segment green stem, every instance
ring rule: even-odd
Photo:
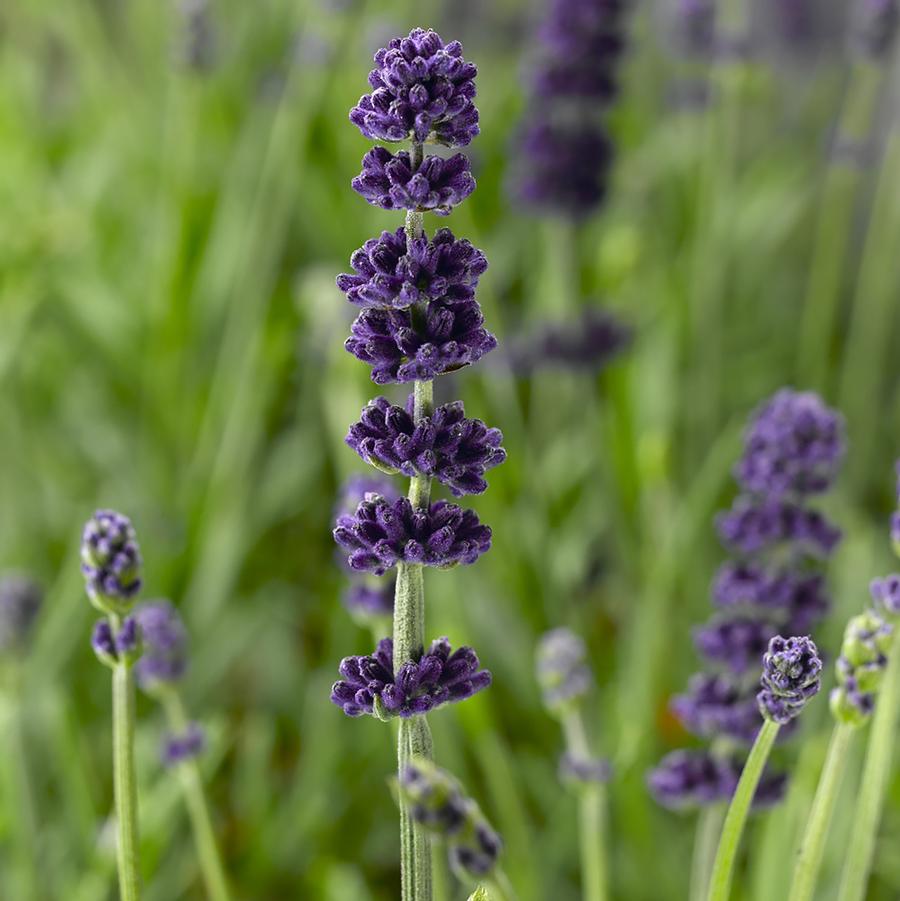
[[[579,787],[579,808],[580,839],[583,898],[587,901],[606,901],[608,896],[607,885],[607,870],[605,830],[606,789],[601,783],[590,783]],[[580,710],[576,708],[568,712],[563,720],[568,750],[573,756],[588,760],[591,756],[590,747]]]
[[[729,806],[715,859],[709,886],[708,901],[728,901],[736,857],[743,831],[756,789],[780,726],[767,718],[759,732],[746,762],[735,793]]]
[[[113,669],[113,742],[114,792],[118,833],[117,859],[121,901],[139,901],[141,893],[140,880],[138,816],[137,790],[134,763],[135,701],[134,677],[131,662],[123,660],[117,663]],[[118,634],[122,623],[118,617],[110,616],[113,634]]]
[[[705,806],[698,817],[691,871],[690,894],[691,901],[704,901],[707,893],[718,838],[721,831],[725,812],[724,805],[718,803]]]
[[[190,819],[198,858],[208,896],[211,901],[230,901],[230,893],[226,876],[217,844],[214,830],[204,791],[202,779],[196,757],[179,762],[177,769]],[[181,698],[176,689],[170,688],[162,693],[161,697],[170,729],[176,734],[183,734],[190,725]]]
[[[865,896],[884,799],[885,787],[892,759],[900,697],[900,648],[895,647],[890,655],[882,689],[878,696],[867,749],[862,780],[857,798],[856,811],[847,855],[845,859],[838,901],[861,901]]]
[[[515,901],[516,895],[504,871],[498,867],[495,870],[491,878],[486,881],[485,886],[489,893],[491,901]]]
[[[836,723],[833,730],[824,766],[820,778],[806,830],[797,859],[789,897],[789,901],[809,901],[813,896],[830,823],[847,760],[847,753],[851,739],[856,730],[854,726],[844,723]]]

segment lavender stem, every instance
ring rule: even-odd
[[[705,806],[699,815],[695,837],[690,886],[690,901],[705,901],[718,838],[722,828],[725,811],[724,804],[716,803]]]

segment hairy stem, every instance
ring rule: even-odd
[[[424,650],[425,637],[424,620],[424,568],[417,564],[398,564],[394,606],[393,645],[395,671],[406,662],[418,658]],[[412,819],[407,804],[400,800],[401,849],[401,901],[433,901],[432,853],[430,839],[426,830]],[[431,733],[425,715],[401,720],[398,732],[398,771],[401,776],[408,760],[414,756],[433,758]],[[413,419],[417,422],[433,410],[433,385],[431,381],[415,381]],[[411,478],[408,497],[413,507],[418,510],[428,509],[430,502],[430,478],[422,476]],[[405,226],[408,243],[424,233],[422,213],[409,211]],[[423,145],[414,142],[411,149],[412,171],[418,170],[424,156]]]
[[[798,855],[788,901],[809,901],[813,896],[830,823],[844,771],[851,739],[855,732],[855,727],[844,723],[837,723],[833,729],[828,751],[805,832]]]
[[[890,654],[882,689],[877,698],[865,760],[861,785],[858,792],[855,816],[847,855],[845,859],[838,901],[861,901],[865,896],[884,799],[887,777],[891,766],[900,698],[900,650],[896,642]]]
[[[207,893],[210,901],[230,901],[230,891],[219,851],[196,757],[179,762],[177,769],[190,819],[198,859]],[[161,696],[169,727],[175,734],[183,734],[190,725],[182,700],[176,689],[169,687]]]
[[[735,793],[729,806],[717,851],[709,886],[708,901],[727,901],[730,893],[734,867],[743,831],[756,789],[780,726],[767,719],[761,727],[744,767]]]
[[[699,816],[696,831],[690,881],[690,901],[703,901],[706,897],[718,838],[722,828],[725,811],[723,803],[716,803],[704,807]]]
[[[140,901],[140,879],[138,815],[137,789],[134,762],[135,697],[134,679],[131,661],[121,660],[113,668],[113,742],[114,792],[118,833],[117,848],[117,859],[121,901]],[[122,621],[117,617],[110,617],[113,634],[118,634]]]

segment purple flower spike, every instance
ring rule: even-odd
[[[439,229],[430,241],[423,236],[414,239],[409,247],[405,230],[402,226],[394,232],[384,231],[379,239],[371,239],[351,256],[351,264],[356,274],[343,274],[337,277],[337,284],[351,303],[361,307],[405,309],[413,304],[445,298],[454,301],[473,299],[479,278],[487,268],[487,261],[483,253],[465,240],[457,240],[449,229]]]
[[[799,714],[810,698],[817,694],[821,687],[820,676],[822,665],[815,643],[809,637],[794,637],[786,639],[780,636],[774,636],[763,659],[762,689],[757,696],[761,714],[768,719],[783,726]]]
[[[161,750],[161,758],[164,765],[170,767],[195,758],[204,751],[206,744],[205,732],[201,725],[195,722],[191,722],[183,734],[171,734],[165,737]]]
[[[159,686],[179,682],[187,670],[187,631],[175,607],[169,601],[162,600],[143,603],[136,609],[135,616],[141,629],[145,652],[135,665],[136,680],[143,690],[151,692]]]
[[[118,658],[115,640],[108,620],[103,619],[96,621],[92,634],[91,642],[92,648],[100,661],[109,665],[115,665]]]
[[[392,405],[383,397],[378,397],[364,408],[360,421],[351,426],[346,442],[363,460],[384,471],[413,477],[420,474],[432,477],[447,485],[455,496],[483,493],[487,487],[485,472],[503,462],[507,455],[501,446],[502,436],[500,430],[487,428],[481,420],[466,419],[463,402],[455,402],[438,407],[432,414],[415,423],[408,404],[407,409]]]
[[[870,585],[870,594],[878,611],[889,617],[900,617],[900,575],[893,574],[886,577],[873,579]]]
[[[365,136],[373,140],[400,141],[412,139],[420,143],[430,141],[452,146],[465,146],[479,133],[478,112],[474,105],[476,67],[462,58],[462,46],[457,40],[447,44],[433,31],[416,28],[405,38],[396,38],[374,55],[376,66],[368,76],[373,92],[363,96],[350,113],[350,119]]]
[[[376,146],[365,155],[362,162],[362,173],[351,181],[352,188],[371,204],[386,210],[403,210],[421,212],[433,212],[439,215],[446,215],[474,191],[476,185],[467,156],[458,153],[448,159],[428,154],[417,169],[413,170],[410,154],[403,150],[394,155],[384,148]]]
[[[372,379],[376,384],[405,383],[417,380],[430,380],[439,375],[455,371],[475,362],[497,346],[496,338],[483,327],[483,314],[477,301],[451,302],[443,300],[430,303],[422,316],[413,316],[410,311],[367,309],[361,312],[351,327],[351,336],[345,343],[345,348],[356,357],[372,366]]]
[[[141,587],[141,572],[142,562],[134,530],[128,518],[112,510],[98,510],[84,527],[81,550],[82,569],[88,594],[94,604],[106,612],[120,612],[130,606]]]
[[[347,610],[352,614],[365,620],[374,617],[391,616],[393,612],[395,589],[395,581],[391,579],[385,579],[375,584],[360,582],[348,586],[343,595],[343,603]]]
[[[115,638],[115,647],[118,654],[121,657],[135,654],[141,646],[143,636],[136,617],[134,616],[128,616],[123,620],[121,628]]]
[[[736,469],[736,477],[747,491],[774,497],[789,493],[804,495],[823,492],[833,485],[845,453],[843,417],[825,405],[815,393],[784,389],[779,391],[758,410],[747,434],[744,453]]]
[[[437,639],[418,660],[405,662],[394,673],[393,640],[386,638],[380,641],[374,655],[347,657],[341,662],[340,669],[343,679],[335,683],[332,689],[331,700],[349,716],[377,715],[381,718],[398,716],[406,718],[427,713],[443,704],[463,700],[470,697],[491,684],[491,673],[479,669],[478,657],[471,647],[462,647],[453,653],[447,638]]]
[[[671,700],[671,709],[687,729],[699,737],[710,738],[719,735],[726,735],[738,742],[748,745],[752,744],[761,725],[760,716],[755,699],[756,687],[745,688],[735,677],[723,674],[698,673],[690,680],[687,692],[676,696]]]
[[[0,653],[23,650],[27,645],[43,600],[42,590],[34,581],[22,575],[9,573],[0,580]]]
[[[695,631],[694,639],[697,649],[706,659],[719,664],[738,674],[745,672],[751,663],[758,662],[768,647],[773,627],[771,621],[755,619],[747,617],[729,617],[716,619]]]
[[[648,775],[648,787],[658,803],[668,808],[676,810],[692,809],[726,799],[731,795],[736,784],[731,768],[706,750],[677,750],[666,755]]]

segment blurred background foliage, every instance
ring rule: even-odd
[[[349,190],[368,144],[347,121],[378,45],[415,25],[434,26],[478,64],[482,134],[469,149],[480,187],[452,216],[452,229],[484,250],[492,264],[478,294],[501,345],[550,321],[575,321],[585,303],[614,309],[635,331],[632,349],[599,375],[551,370],[515,377],[501,348],[480,366],[439,382],[438,399],[464,398],[468,412],[502,428],[510,458],[472,505],[495,530],[494,549],[475,567],[428,575],[428,633],[474,645],[496,679],[490,692],[432,717],[438,760],[464,780],[506,840],[505,866],[522,901],[579,897],[573,798],[556,782],[560,734],[542,710],[531,667],[536,636],[555,624],[576,626],[588,640],[599,685],[589,711],[598,746],[613,759],[611,849],[615,898],[660,900],[685,897],[693,820],[658,809],[643,786],[646,767],[687,738],[665,708],[695,664],[689,628],[708,614],[708,583],[720,558],[711,518],[734,494],[730,473],[747,413],[781,384],[818,389],[848,417],[850,450],[845,474],[828,510],[847,532],[832,569],[837,607],[821,638],[833,655],[843,621],[866,604],[868,578],[890,567],[885,521],[892,502],[892,460],[900,453],[896,252],[900,242],[900,83],[895,72],[856,61],[846,41],[848,3],[807,4],[813,18],[801,36],[783,29],[783,0],[754,4],[751,39],[744,51],[688,62],[674,50],[675,0],[635,4],[621,97],[610,117],[618,157],[605,209],[578,229],[519,210],[508,195],[532,26],[541,1],[367,2],[360,0],[182,0],[11,0],[0,11],[0,566],[34,572],[48,594],[21,680],[5,680],[4,716],[22,704],[28,789],[19,784],[12,735],[0,758],[0,893],[4,898],[97,901],[114,897],[108,673],[93,660],[88,639],[93,614],[83,595],[77,556],[81,524],[98,504],[132,516],[145,554],[147,594],[176,601],[194,637],[188,706],[212,731],[203,765],[229,869],[241,899],[388,899],[397,897],[397,815],[385,782],[394,765],[389,730],[375,720],[350,721],[327,701],[340,657],[369,650],[372,638],[343,611],[330,527],[339,484],[362,466],[341,439],[374,389],[366,368],[341,349],[351,315],[333,280],[357,245],[399,222]],[[147,901],[203,897],[177,784],[158,762],[161,714],[141,697],[138,748]],[[776,899],[824,752],[827,714],[820,703],[782,756],[796,775],[786,804],[753,820],[741,898]],[[900,782],[893,782],[870,898],[899,895]],[[845,841],[850,815],[836,818],[834,849]]]

